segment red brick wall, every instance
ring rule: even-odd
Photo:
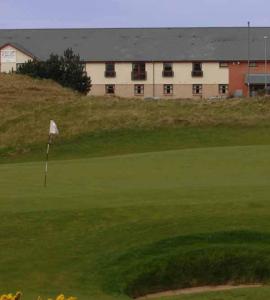
[[[248,95],[248,88],[246,84],[245,83],[245,77],[248,72],[248,66],[247,62],[243,62],[237,63],[230,63],[229,68],[229,91],[230,95],[234,95],[235,91],[237,90],[241,90],[243,91],[243,95],[246,96]],[[265,63],[263,62],[257,62],[257,66],[255,67],[250,67],[250,73],[253,74],[260,73],[264,73],[265,71]],[[267,72],[269,72],[270,74],[270,63],[268,63],[268,68]]]

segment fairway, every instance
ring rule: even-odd
[[[129,299],[124,294],[132,282],[133,278],[140,278],[140,266],[159,258],[164,261],[167,256],[173,257],[178,253],[201,250],[207,241],[215,247],[224,249],[237,248],[256,253],[256,249],[270,252],[270,199],[270,146],[238,146],[188,149],[97,158],[51,161],[49,167],[48,188],[43,188],[43,162],[32,162],[0,165],[0,212],[1,216],[0,243],[0,289],[5,292],[23,290],[26,298],[39,295],[50,296],[61,292],[77,296],[81,300]],[[244,290],[214,294],[221,296],[213,297],[185,296],[171,299],[227,299],[251,299],[256,298],[241,298]],[[258,299],[266,299],[270,293],[268,288],[263,288]],[[258,295],[259,289],[249,293]]]

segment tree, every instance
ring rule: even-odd
[[[41,78],[52,79],[56,81],[60,84],[65,87],[69,87],[81,93],[86,94],[90,91],[91,87],[91,81],[90,77],[86,73],[84,64],[80,61],[80,56],[75,54],[71,48],[64,51],[64,55],[60,56],[53,54],[50,55],[49,59],[44,62],[36,60],[30,61],[22,65],[18,68],[17,73],[21,74],[25,74],[37,78]]]

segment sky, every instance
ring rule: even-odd
[[[253,26],[270,26],[270,20],[269,16],[270,6],[270,0],[0,0],[0,28],[49,28],[114,27],[185,27],[208,26],[245,26],[249,20]]]

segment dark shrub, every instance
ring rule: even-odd
[[[39,78],[52,79],[62,85],[62,86],[71,88],[81,93],[86,94],[90,91],[91,87],[91,80],[89,76],[88,77],[80,58],[80,56],[75,54],[72,49],[67,49],[62,56],[51,54],[49,59],[43,62],[36,60],[30,61],[18,67],[17,73],[21,74],[25,74],[35,78]]]

